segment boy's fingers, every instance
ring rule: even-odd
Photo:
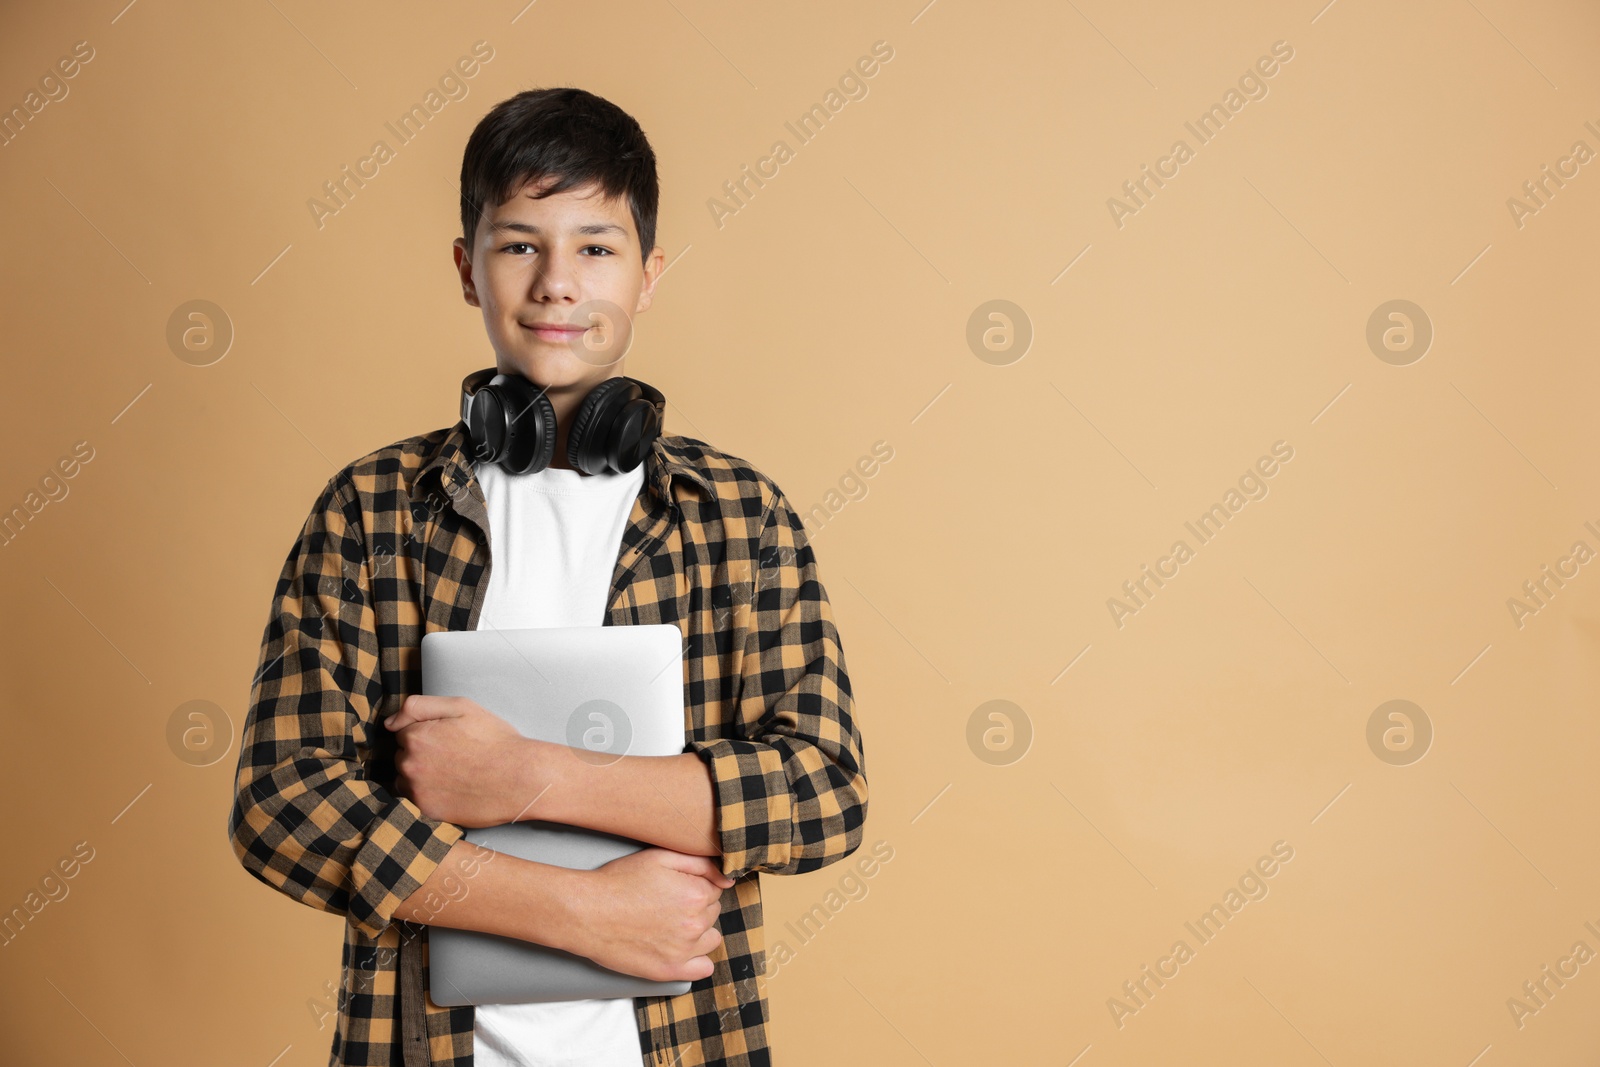
[[[697,857],[700,861],[700,873],[709,880],[723,888],[729,888],[734,881],[723,873],[718,862],[710,857]]]
[[[405,698],[399,711],[385,719],[385,725],[392,729],[398,729],[415,722],[456,716],[459,712],[452,709],[451,701],[455,698],[414,694]]]
[[[723,874],[718,863],[709,857],[692,855],[669,849],[662,849],[663,855],[662,860],[665,865],[684,873],[703,877],[725,888],[733,884],[732,880]]]

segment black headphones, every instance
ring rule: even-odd
[[[544,470],[554,457],[557,428],[555,411],[544,390],[520,375],[500,373],[493,367],[472,372],[462,382],[461,417],[473,446],[473,459],[497,463],[510,474],[522,474]],[[661,432],[665,411],[665,397],[643,381],[616,375],[599,382],[581,401],[568,432],[567,461],[572,467],[588,475],[629,472],[640,464]]]

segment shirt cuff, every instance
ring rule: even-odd
[[[696,753],[708,767],[716,795],[723,874],[736,880],[752,870],[776,870],[788,865],[793,833],[792,800],[781,753],[771,745],[739,739],[720,738],[688,742],[688,750]]]
[[[391,923],[395,910],[423,884],[465,834],[464,829],[452,823],[426,818],[412,800],[401,797],[394,808],[372,829],[352,861],[349,920],[368,937],[375,938]]]

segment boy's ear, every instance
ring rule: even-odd
[[[481,306],[476,295],[472,263],[464,238],[456,237],[452,243],[454,259],[463,288],[463,297],[466,303],[475,307]]]
[[[644,277],[636,313],[646,310],[651,306],[655,285],[665,267],[665,253],[663,248],[657,244],[646,259],[644,265]]]

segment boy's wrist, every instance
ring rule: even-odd
[[[557,757],[560,746],[543,740],[524,737],[518,747],[506,793],[514,799],[515,810],[510,817],[512,821],[542,820],[552,822],[564,822],[568,819],[561,803],[566,790],[560,767],[565,762]]]
[[[584,928],[583,911],[587,893],[586,878],[593,872],[540,863],[536,874],[531,880],[534,905],[527,910],[531,928],[525,931],[523,939],[583,956],[582,933]]]

